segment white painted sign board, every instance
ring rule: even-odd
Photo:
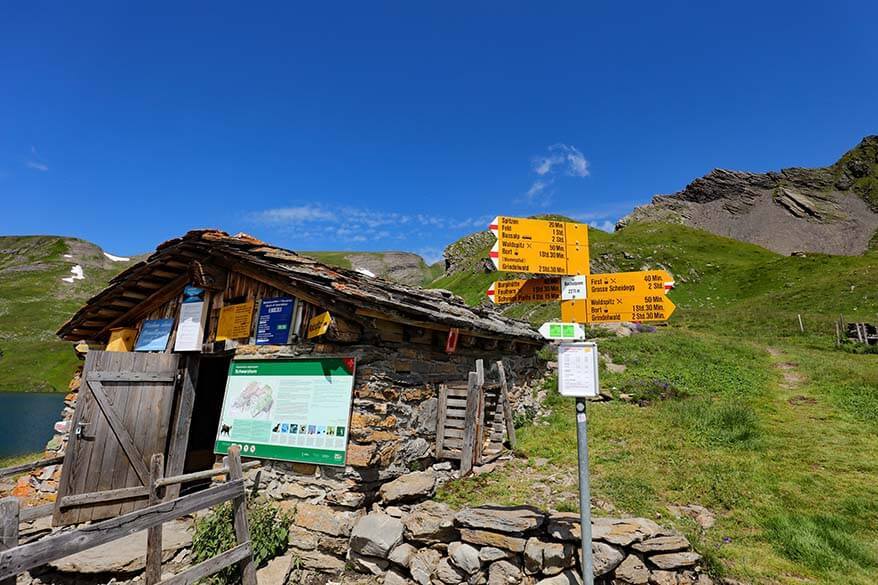
[[[587,298],[587,277],[584,275],[577,275],[575,276],[567,276],[561,277],[561,300],[583,300]]]
[[[564,396],[579,397],[597,397],[599,392],[598,365],[598,353],[596,344],[592,342],[564,342],[559,345],[558,354],[558,383],[559,393]]]

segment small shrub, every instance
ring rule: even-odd
[[[291,518],[270,502],[250,499],[247,505],[251,545],[256,565],[260,566],[285,551],[288,545],[289,531]],[[231,502],[227,502],[212,509],[210,513],[196,522],[192,548],[193,562],[202,562],[236,546]],[[240,572],[236,565],[223,570],[215,575],[201,581],[211,585],[233,585],[241,582]]]

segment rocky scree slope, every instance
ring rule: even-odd
[[[702,229],[718,235],[756,244],[782,254],[790,254],[797,251],[844,255],[859,255],[875,244],[875,235],[878,228],[878,136],[868,136],[833,165],[822,168],[789,168],[778,172],[756,173],[717,169],[694,181],[679,193],[655,196],[651,203],[637,208],[617,224],[617,230],[636,222],[656,221],[682,224]]]

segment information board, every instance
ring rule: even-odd
[[[201,351],[204,334],[204,326],[206,318],[205,303],[206,294],[203,288],[187,285],[184,289],[182,302],[180,306],[179,316],[174,347],[174,351]]]
[[[256,331],[256,337],[255,344],[260,345],[283,345],[289,342],[291,325],[295,304],[295,299],[287,297],[278,297],[261,300]]]
[[[164,352],[167,347],[170,335],[173,329],[174,319],[170,318],[166,319],[145,320],[142,324],[141,330],[134,349],[136,351],[155,351]]]
[[[223,306],[221,309],[217,327],[216,341],[221,341],[233,339],[249,338],[251,333],[251,327],[254,301],[248,301],[244,303]]]
[[[251,360],[231,361],[215,445],[215,454],[225,454],[231,445],[240,445],[242,456],[247,457],[339,466],[345,465],[356,358],[325,358],[294,360]]]
[[[582,342],[576,343],[562,342],[558,349],[558,383],[559,393],[564,396],[583,397],[597,397],[599,392],[598,367],[598,356],[596,343],[590,342]]]

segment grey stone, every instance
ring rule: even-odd
[[[401,521],[383,513],[371,513],[361,518],[355,525],[351,534],[350,545],[352,550],[363,555],[385,558],[394,547],[402,542],[404,527]]]
[[[441,461],[443,462],[438,462],[432,465],[432,468],[436,471],[452,471],[453,467],[450,461]]]
[[[663,571],[654,571],[650,574],[649,581],[649,585],[678,585],[678,582],[676,573],[671,571]]]
[[[327,573],[338,574],[345,570],[345,562],[337,557],[313,551],[299,555],[295,555],[299,568],[312,570]]]
[[[668,506],[669,510],[678,517],[689,517],[696,521],[703,530],[707,530],[713,527],[716,521],[715,515],[706,507],[694,504],[680,506]]]
[[[403,574],[394,569],[389,569],[386,574],[383,581],[383,585],[410,585],[412,582],[406,578]]]
[[[388,560],[401,566],[408,568],[412,559],[417,552],[416,548],[410,544],[403,542],[390,551],[388,556]]]
[[[389,566],[389,562],[384,559],[360,554],[350,549],[349,554],[349,558],[354,569],[364,573],[370,573],[376,576],[382,575]]]
[[[453,525],[453,513],[447,505],[429,500],[413,507],[409,515],[405,516],[402,520],[405,526],[407,539],[428,544],[439,542],[449,542],[457,539],[457,535]]]
[[[379,495],[385,503],[390,503],[413,500],[431,495],[435,487],[436,481],[435,475],[431,472],[414,472],[402,476],[392,481],[381,486],[379,490]]]
[[[306,529],[320,532],[334,536],[350,536],[353,523],[361,514],[357,512],[337,511],[327,506],[304,503],[299,503],[296,507],[295,525]]]
[[[460,530],[460,539],[465,542],[479,546],[490,546],[519,553],[524,551],[526,542],[524,538],[517,537],[506,534],[484,530],[476,530],[464,528]]]
[[[555,513],[548,518],[547,531],[553,538],[560,540],[580,542],[581,538],[580,520],[579,514],[573,513]]]
[[[291,569],[293,554],[288,552],[286,555],[276,557],[268,562],[266,566],[257,570],[257,583],[260,585],[286,585]]]
[[[450,585],[457,585],[466,581],[468,575],[449,561],[448,557],[440,559],[436,567],[436,577],[443,583]]]
[[[640,543],[636,543],[631,547],[636,551],[648,554],[683,551],[691,547],[689,542],[685,537],[678,535],[673,536],[659,536],[647,539]]]
[[[430,585],[432,576],[442,556],[438,551],[427,548],[418,551],[410,561],[409,570],[414,581],[420,585]]]
[[[479,559],[483,562],[491,562],[509,558],[509,553],[496,547],[486,546],[479,551]]]
[[[525,573],[533,575],[541,572],[548,576],[556,575],[566,568],[575,564],[574,548],[570,543],[545,542],[533,537],[527,540],[524,552],[524,559]]]
[[[449,544],[448,549],[448,554],[452,563],[468,575],[472,575],[478,572],[481,567],[479,555],[479,551],[471,545],[460,542],[454,542]]]
[[[678,552],[672,553],[654,555],[649,557],[650,562],[660,569],[668,570],[694,566],[701,560],[701,556],[694,552]]]
[[[522,573],[520,568],[514,564],[506,560],[500,560],[491,564],[488,571],[488,585],[511,585],[520,583],[522,579]]]
[[[540,580],[536,585],[582,585],[582,580],[579,574],[573,571],[569,570],[560,574]]]
[[[601,576],[615,569],[623,560],[625,556],[623,552],[616,548],[608,544],[599,542],[592,542],[592,549],[593,571],[594,576]]]
[[[423,435],[435,434],[437,426],[438,406],[438,399],[434,397],[423,401],[418,406],[415,411],[415,424],[418,434]]]
[[[623,583],[634,585],[647,585],[649,577],[649,571],[641,560],[636,555],[628,555],[615,570],[614,575],[615,579]]]
[[[125,573],[141,571],[145,566],[145,554],[147,542],[147,531],[144,530],[115,541],[80,552],[49,563],[50,567],[59,572],[82,573]],[[189,522],[178,521],[165,523],[162,532],[162,561],[170,560],[180,549],[190,546],[192,541]]]
[[[360,508],[363,504],[365,500],[365,494],[358,492],[356,492],[346,489],[332,491],[326,494],[326,501],[339,506],[353,509]]]
[[[629,518],[623,519],[597,518],[592,521],[592,534],[593,540],[598,540],[621,546],[629,546],[633,543],[661,534],[663,529],[653,521],[643,518]]]
[[[289,529],[289,536],[288,541],[291,546],[300,550],[307,551],[316,550],[318,542],[317,533],[292,524]]]
[[[468,508],[460,511],[455,517],[455,521],[460,525],[468,528],[490,530],[509,533],[521,533],[538,528],[543,525],[545,518],[543,513],[533,508],[523,506],[511,508],[483,506],[475,508]]]
[[[429,452],[431,444],[421,437],[407,442],[404,446],[400,454],[400,459],[405,463],[416,461],[425,457]]]

